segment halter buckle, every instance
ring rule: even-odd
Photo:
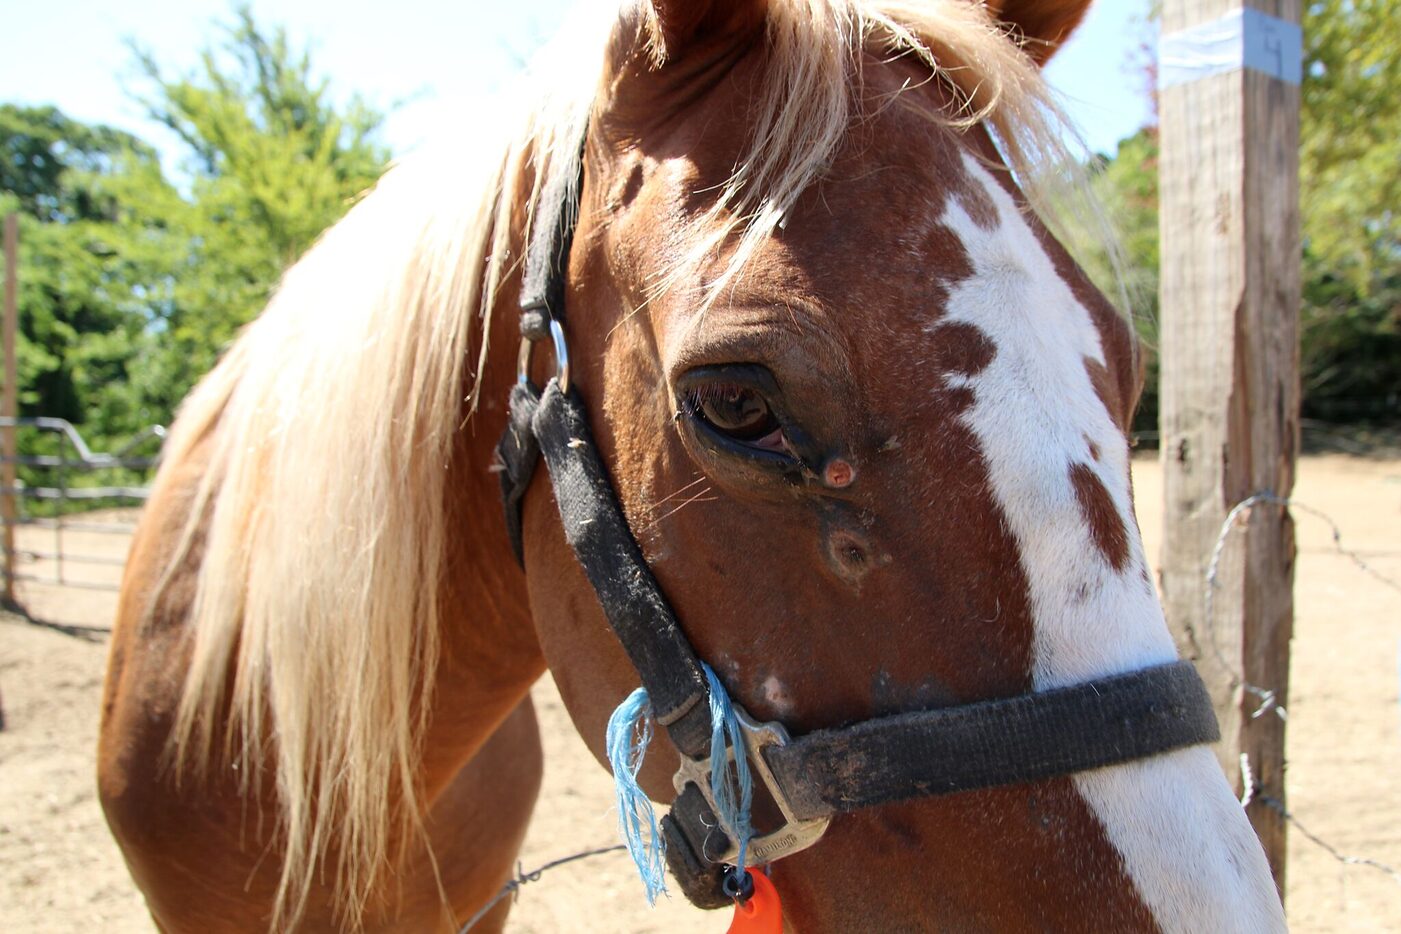
[[[560,392],[567,392],[570,384],[570,361],[567,343],[561,323],[552,317],[549,321],[549,329],[552,340],[556,368],[555,377],[559,384]],[[518,382],[524,384],[529,382],[529,371],[532,354],[536,341],[530,338],[523,337],[518,353]]]
[[[770,832],[753,836],[748,843],[747,859],[750,864],[767,864],[812,846],[823,836],[830,822],[830,815],[808,819],[796,819],[789,800],[771,770],[763,752],[764,748],[785,746],[791,741],[786,729],[778,722],[756,722],[736,703],[734,709],[742,729],[745,749],[753,773],[757,774],[783,817],[783,824]],[[693,759],[683,754],[673,781],[676,792],[681,793],[687,784],[695,784],[725,831],[726,849],[719,854],[703,853],[698,855],[710,862],[736,864],[739,855],[736,831],[721,819],[710,782],[711,756]],[[727,745],[727,761],[733,761],[736,750]]]

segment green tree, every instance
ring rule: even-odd
[[[1371,417],[1401,418],[1401,0],[1314,0],[1304,10],[1305,75],[1302,87],[1301,142],[1301,208],[1304,236],[1304,302],[1302,310],[1302,367],[1305,414],[1331,419]]]
[[[236,8],[234,22],[221,27],[220,42],[205,49],[195,72],[169,77],[150,53],[132,44],[146,87],[141,99],[149,116],[174,131],[187,147],[191,198],[183,205],[165,203],[166,221],[183,232],[189,250],[172,282],[173,294],[160,319],[163,355],[151,374],[150,393],[159,393],[163,406],[173,406],[212,363],[238,330],[261,310],[280,274],[376,180],[391,156],[378,137],[385,116],[357,94],[338,104],[326,79],[317,77],[307,50],[294,48],[284,30],[261,28],[247,7]]]
[[[145,425],[168,422],[176,405],[242,326],[262,309],[281,272],[376,179],[391,155],[377,137],[384,116],[355,95],[341,102],[281,29],[264,29],[241,7],[188,75],[169,77],[150,53],[136,49],[143,103],[151,116],[174,131],[186,149],[178,185],[167,178],[153,148],[124,131],[72,121],[54,108],[0,104],[0,211],[21,213],[20,372],[22,414],[66,417],[100,447],[110,447]]]
[[[109,217],[113,206],[93,198],[89,187],[73,183],[73,175],[93,175],[111,171],[124,156],[133,155],[145,160],[154,160],[154,151],[131,135],[106,126],[89,126],[70,120],[54,107],[24,107],[0,103],[0,185],[0,190],[14,198],[19,211],[41,221],[79,220]]]
[[[1401,0],[1316,0],[1304,9],[1305,62],[1302,89],[1300,193],[1304,247],[1302,259],[1301,370],[1304,415],[1324,419],[1401,418]],[[1130,290],[1149,349],[1149,379],[1136,428],[1155,428],[1157,408],[1156,363],[1153,356],[1158,282],[1157,135],[1151,126],[1121,142],[1116,156],[1096,171],[1093,184],[1121,232]],[[1107,258],[1090,250],[1086,266],[1101,286],[1111,282]]]
[[[142,179],[148,195],[174,194],[163,178],[155,151],[130,135],[111,128],[78,124],[53,108],[0,104],[0,214],[16,210],[21,217],[19,358],[22,414],[45,414],[95,424],[103,435],[120,434],[147,422],[152,415],[129,390],[133,362],[146,350],[145,325],[170,257],[165,231],[136,216],[127,190],[132,179]]]
[[[1335,275],[1349,279],[1360,294],[1369,293],[1375,283],[1373,276],[1390,276],[1401,257],[1401,0],[1313,0],[1304,11],[1305,77],[1302,86],[1301,143],[1301,205],[1309,255]]]
[[[1110,257],[1097,228],[1072,218],[1067,232],[1071,248],[1091,279],[1110,297],[1121,295],[1128,301],[1142,345],[1147,376],[1133,428],[1140,432],[1157,430],[1158,402],[1158,370],[1157,347],[1159,243],[1158,226],[1158,137],[1156,127],[1146,127],[1119,142],[1115,156],[1098,158],[1091,166],[1091,187],[1105,214],[1114,235],[1119,252],[1117,262]]]

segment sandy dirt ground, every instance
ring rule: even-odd
[[[93,762],[98,700],[114,594],[28,583],[21,593],[34,620],[6,614],[0,621],[0,686],[6,723],[0,735],[0,930],[11,932],[145,932],[153,930],[94,800]],[[1398,706],[1398,664],[1401,660],[1401,593],[1370,577],[1334,550],[1327,526],[1306,514],[1298,514],[1297,616],[1288,740],[1290,806],[1301,824],[1345,854],[1364,856],[1401,868],[1401,710]],[[692,910],[679,895],[649,910],[626,855],[615,853],[558,869],[523,889],[507,930],[515,932],[719,932],[729,918]],[[617,842],[610,779],[579,741],[548,677],[534,689],[548,758],[545,785],[522,858],[528,870],[556,857]],[[1297,499],[1336,518],[1348,546],[1379,571],[1401,579],[1401,462],[1330,455],[1307,458],[1301,465]],[[1287,908],[1296,932],[1401,931],[1401,883],[1372,866],[1344,864],[1295,831],[1290,839]],[[1150,556],[1156,555],[1160,536],[1161,473],[1153,460],[1135,462],[1136,487]],[[68,532],[65,547],[73,552],[121,557],[125,542],[119,535]],[[68,579],[96,582],[115,579],[116,568],[67,562]],[[21,549],[52,551],[52,531],[23,530]],[[32,561],[29,572],[52,575],[52,561]]]

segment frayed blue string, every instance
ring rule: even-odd
[[[712,725],[711,750],[711,779],[712,793],[721,821],[736,834],[738,849],[737,869],[741,876],[745,871],[747,848],[753,832],[751,823],[752,783],[742,728],[726,690],[712,669],[702,662],[709,685],[709,701]],[[733,780],[726,749],[726,736],[735,753],[734,759]]]
[[[638,784],[637,777],[653,734],[647,691],[640,686],[622,702],[610,717],[606,733],[607,754],[614,778],[620,830],[644,885],[649,905],[654,904],[657,896],[665,893],[665,842],[660,833],[654,807]]]
[[[649,904],[665,891],[665,842],[659,831],[655,810],[637,780],[653,732],[647,691],[639,686],[610,715],[606,733],[607,756],[613,772],[620,829],[644,885]],[[711,790],[721,822],[736,835],[738,849],[737,870],[744,873],[751,834],[752,782],[742,728],[726,689],[709,666],[701,663],[709,684],[709,705],[712,726],[711,747]],[[734,767],[730,769],[727,745],[735,750]]]

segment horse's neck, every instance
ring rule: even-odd
[[[531,617],[523,571],[513,555],[505,531],[498,474],[492,470],[495,447],[505,429],[507,396],[514,379],[519,332],[513,288],[503,288],[485,326],[489,349],[481,376],[478,410],[460,428],[452,462],[446,503],[449,525],[440,590],[440,657],[432,696],[433,714],[424,749],[425,782],[431,797],[437,784],[453,776],[518,704],[545,666]]]

